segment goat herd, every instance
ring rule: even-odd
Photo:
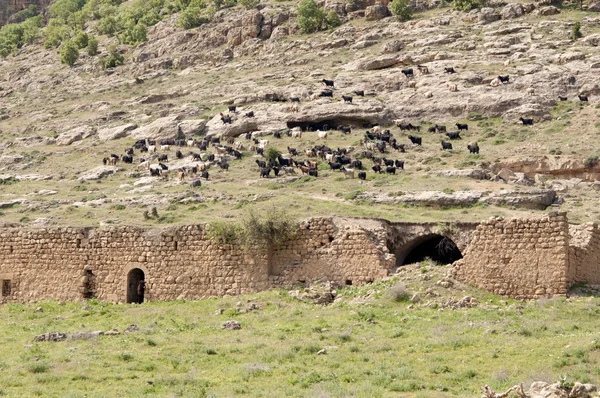
[[[149,140],[145,139],[139,140],[121,156],[113,154],[103,159],[104,164],[116,165],[119,161],[129,164],[133,163],[135,150],[140,151],[140,158],[136,170],[148,170],[151,176],[161,176],[168,177],[170,169],[166,164],[169,160],[167,152],[175,148],[175,157],[180,160],[190,156],[193,166],[177,168],[177,177],[181,182],[187,176],[192,178],[191,186],[201,186],[200,178],[209,179],[209,168],[213,166],[228,171],[230,161],[243,159],[244,150],[264,158],[254,161],[259,169],[259,178],[269,178],[272,174],[277,177],[282,173],[286,175],[297,175],[298,171],[304,175],[319,177],[319,161],[326,162],[331,171],[342,171],[347,178],[355,178],[355,173],[360,180],[366,180],[367,174],[363,159],[372,161],[371,170],[376,173],[396,174],[397,170],[404,169],[405,161],[398,159],[389,159],[384,156],[391,151],[404,154],[408,144],[400,144],[390,131],[377,125],[371,125],[361,141],[364,150],[352,158],[351,154],[355,149],[351,147],[333,149],[325,145],[315,145],[302,151],[287,146],[288,155],[284,156],[278,151],[269,151],[269,140],[256,138],[250,133],[245,134],[246,144],[229,137],[224,145],[219,137],[204,137],[200,140],[193,139]],[[469,129],[467,124],[456,123],[456,131],[447,131],[446,126],[436,124],[428,129],[429,133],[444,134],[441,144],[441,150],[453,150],[452,141],[461,139],[460,133]],[[401,131],[411,132],[407,137],[413,147],[422,146],[423,137],[412,135],[412,132],[420,133],[421,127],[401,121],[393,121]],[[294,139],[302,139],[303,131],[299,126],[272,134],[276,141],[286,135]],[[327,87],[315,97],[333,97],[334,81],[324,79],[320,82]],[[237,111],[237,106],[229,106],[228,114],[220,113],[221,121],[225,124],[231,124]],[[326,140],[330,132],[330,126],[322,123],[316,133],[316,138]],[[479,154],[480,149],[477,142],[471,142],[466,146],[470,154]],[[351,134],[352,126],[332,126],[344,134]],[[413,67],[401,70],[407,79],[412,79],[414,75]],[[509,83],[509,75],[499,76],[494,80],[502,84]],[[422,74],[429,74],[427,66],[418,65],[417,69]],[[533,125],[533,119],[520,117],[523,125]],[[342,95],[342,100],[346,103],[352,103],[353,97],[349,95]],[[189,150],[185,155],[182,151],[184,147],[200,149],[200,153]],[[444,73],[452,74],[457,72],[453,67],[445,67]],[[300,97],[289,97],[293,105],[300,102]],[[247,118],[254,118],[254,111],[242,114]],[[364,90],[354,90],[353,94],[364,96]],[[578,95],[580,101],[588,101],[588,96]],[[562,102],[568,99],[563,96],[558,96]],[[306,159],[298,159],[302,153]],[[210,147],[212,153],[207,153]]]

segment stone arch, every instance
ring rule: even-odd
[[[449,264],[462,258],[462,254],[459,248],[450,237],[442,234],[430,232],[419,236],[409,241],[400,247],[394,250],[396,258],[396,267],[421,261],[428,257],[441,264]]]
[[[139,281],[143,279],[147,282],[147,274],[146,270],[141,267],[137,267],[135,268],[131,268],[127,273],[125,280],[126,303],[140,303],[140,298],[137,292],[137,288]],[[147,298],[147,295],[143,295],[145,296],[142,301]]]

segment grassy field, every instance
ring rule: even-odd
[[[596,318],[600,310],[600,299],[592,296],[534,301],[523,304],[469,288],[456,282],[450,289],[434,285],[449,269],[422,262],[405,267],[394,279],[360,287],[346,287],[338,291],[341,296],[333,305],[323,306],[298,301],[283,289],[253,295],[188,302],[148,303],[141,305],[115,305],[92,301],[85,303],[65,303],[49,302],[23,305],[11,304],[0,307],[0,340],[0,395],[10,397],[123,397],[128,396],[193,397],[477,397],[485,383],[500,391],[519,382],[545,381],[553,382],[566,375],[567,380],[597,383],[600,379],[600,346]],[[73,332],[117,329],[121,331],[131,324],[139,325],[139,332],[81,340],[32,343],[34,336],[48,331]],[[481,303],[475,308],[453,310],[444,306],[448,300],[461,298],[467,295],[475,297]],[[222,330],[220,324],[233,318],[242,324],[242,330]],[[421,303],[412,305],[408,299],[415,292],[420,292]],[[429,297],[425,292],[430,287],[439,297]],[[260,309],[245,312],[252,302]],[[34,312],[40,305],[44,312]],[[324,348],[326,355],[316,354]]]

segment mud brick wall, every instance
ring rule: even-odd
[[[516,298],[535,298],[566,294],[571,278],[569,267],[569,227],[565,213],[554,213],[542,219],[510,220],[494,219],[481,223],[476,229],[462,260],[456,261],[454,271],[457,278],[489,291],[499,294]]]

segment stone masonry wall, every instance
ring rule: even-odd
[[[597,224],[590,223],[579,225],[574,225],[570,227],[570,243],[569,252],[571,268],[571,283],[583,282],[587,282],[591,285],[600,285],[600,230]]]
[[[495,293],[516,298],[534,298],[566,294],[571,279],[569,268],[569,234],[567,218],[564,213],[554,213],[542,219],[512,220],[493,219],[482,223],[475,230],[472,240],[465,253],[463,259],[455,262],[455,273],[457,278]]]
[[[32,229],[7,228],[0,231],[0,281],[10,281],[10,295],[0,297],[0,302],[12,301],[21,302],[49,299],[66,300],[82,300],[85,282],[93,279],[94,296],[106,301],[125,302],[127,295],[127,275],[133,269],[138,268],[144,271],[147,283],[146,300],[196,299],[214,296],[235,295],[259,291],[271,287],[297,284],[299,280],[314,280],[323,278],[343,283],[347,280],[359,282],[372,280],[387,275],[386,253],[372,237],[357,230],[338,232],[331,219],[315,219],[302,224],[299,235],[270,256],[253,254],[230,245],[221,245],[205,237],[203,225],[199,225],[152,229],[129,227],[101,228],[54,228]],[[94,277],[85,276],[88,269]]]

